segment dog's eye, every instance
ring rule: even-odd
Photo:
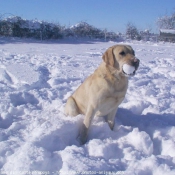
[[[119,53],[120,55],[124,56],[125,54],[125,52],[123,51]]]

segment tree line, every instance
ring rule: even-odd
[[[151,33],[151,31],[152,30],[148,29],[141,31],[132,23],[128,22],[126,26],[126,30],[124,35],[120,33],[110,32],[105,29],[100,29],[93,26],[85,22],[81,22],[71,27],[67,27],[63,26],[58,23],[52,23],[44,21],[34,20],[25,20],[18,16],[13,16],[3,19],[1,15],[0,18],[0,36],[8,36],[17,37],[34,38],[43,40],[50,39],[60,39],[70,37],[82,37],[100,39],[112,40],[121,39],[144,40],[149,40],[155,34]],[[173,15],[168,16],[166,15],[158,18],[156,22],[158,28],[161,29],[175,29],[175,12],[171,14]]]
[[[100,39],[104,38],[109,39],[116,39],[120,36],[119,35],[113,32],[109,32],[106,30],[102,30],[95,27],[85,22],[81,22],[74,26],[70,27],[61,26],[59,23],[52,23],[43,21],[33,20],[25,20],[18,16],[14,16],[3,19],[0,19],[0,35],[2,36],[23,37],[30,38],[34,38],[43,40],[48,39],[60,39],[68,37],[81,37],[96,38]]]

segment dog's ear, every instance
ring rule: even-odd
[[[114,67],[114,60],[113,47],[111,47],[107,49],[105,53],[104,53],[102,57],[107,66],[109,65],[113,67]]]
[[[131,52],[135,57],[135,52],[131,46],[130,45],[126,45],[126,46]]]

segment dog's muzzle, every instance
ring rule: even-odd
[[[137,68],[138,70],[140,60],[134,57],[134,58],[131,63],[131,65],[129,64],[124,64],[122,68],[123,73],[127,76],[134,76],[136,72]]]

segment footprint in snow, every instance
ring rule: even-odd
[[[15,93],[10,95],[11,103],[14,104],[12,105],[16,107],[22,105],[29,103],[33,105],[37,105],[39,102],[34,96],[34,95],[27,92],[21,92],[19,93]]]

